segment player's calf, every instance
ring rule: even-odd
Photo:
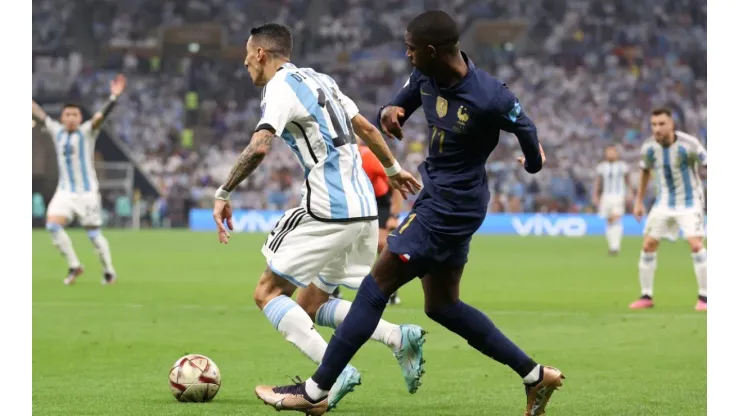
[[[64,283],[68,285],[74,284],[77,278],[83,273],[83,269],[80,263],[70,239],[64,228],[64,223],[57,218],[50,218],[47,223],[46,228],[51,234],[53,244],[60,252],[67,262],[68,268],[67,276],[64,278]]]
[[[104,270],[102,284],[106,285],[116,283],[116,274],[112,262],[112,258],[108,241],[103,235],[99,228],[87,228],[87,234],[89,239],[93,245]]]
[[[657,268],[657,251],[659,244],[658,240],[649,236],[645,236],[643,243],[643,248],[641,252],[638,267],[639,278],[641,289],[641,296],[629,306],[632,309],[643,309],[654,307],[653,296],[653,289],[655,272]]]
[[[688,241],[691,248],[693,264],[698,286],[698,299],[694,310],[701,311],[707,311],[707,251],[704,246],[703,237],[689,237]]]

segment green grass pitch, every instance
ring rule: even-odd
[[[264,235],[235,234],[228,246],[218,245],[216,234],[179,231],[107,231],[119,275],[119,285],[102,287],[100,266],[84,233],[72,231],[70,236],[87,271],[73,288],[62,285],[66,265],[43,231],[33,233],[33,412],[37,415],[269,415],[275,413],[254,397],[253,386],[262,383],[289,383],[292,376],[309,377],[315,366],[276,332],[252,302],[252,292],[265,263],[259,251]],[[579,416],[706,415],[706,315],[694,312],[696,284],[686,243],[664,244],[659,254],[655,310],[631,312],[626,308],[638,293],[637,265],[640,239],[626,239],[620,257],[607,257],[604,238],[531,238],[478,236],[474,240],[462,287],[461,298],[488,313],[497,326],[539,362],[559,367],[567,377],[564,388],[554,395],[547,415]],[[352,361],[363,373],[363,385],[341,403],[334,413],[344,415],[523,415],[524,397],[520,379],[512,371],[475,351],[459,338],[424,316],[420,284],[414,281],[401,290],[402,305],[389,308],[383,317],[395,323],[418,323],[429,331],[425,348],[428,369],[418,394],[408,395],[399,369],[388,349],[376,343],[367,344]],[[223,386],[213,402],[205,404],[177,403],[168,390],[167,374],[175,359],[187,353],[202,353],[213,359],[221,369]],[[321,330],[328,340],[330,330]]]

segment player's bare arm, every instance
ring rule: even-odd
[[[94,129],[99,129],[102,124],[116,105],[118,97],[122,94],[125,89],[126,83],[126,77],[119,73],[110,83],[110,95],[109,99],[103,107],[102,109],[95,113],[92,119],[92,125]]]
[[[600,197],[602,190],[602,180],[601,175],[596,175],[595,181],[594,188],[593,186],[592,202],[594,206],[598,206],[600,202]]]
[[[414,176],[402,169],[393,155],[385,141],[378,130],[365,118],[361,114],[357,114],[351,120],[353,128],[356,133],[365,143],[375,156],[379,159],[385,170],[392,188],[396,189],[400,191],[405,200],[408,193],[415,194],[421,189],[421,186]]]
[[[263,129],[254,133],[249,144],[240,155],[237,162],[230,172],[226,181],[222,187],[226,192],[231,192],[256,169],[266,156],[271,149],[274,136],[274,132],[268,129]]]
[[[44,121],[48,116],[39,104],[32,100],[32,116],[39,121]]]
[[[627,201],[631,201],[632,200],[634,195],[629,173],[624,174],[624,180],[626,192],[626,197]]]
[[[218,228],[219,240],[222,243],[227,244],[230,237],[228,230],[233,230],[232,215],[232,209],[229,200],[230,193],[258,167],[272,147],[272,141],[275,136],[274,131],[267,129],[261,129],[253,134],[249,144],[240,155],[236,163],[230,172],[225,183],[216,191],[213,216]],[[223,225],[225,220],[226,226]]]
[[[644,200],[645,195],[650,178],[650,169],[641,169],[640,180],[638,185],[637,194],[635,198],[636,199],[634,204],[633,213],[638,222],[645,213]]]

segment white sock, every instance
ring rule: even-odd
[[[336,328],[342,323],[349,311],[351,306],[351,302],[344,300],[334,298],[329,300],[318,308],[316,315],[316,324],[325,327]],[[394,350],[400,349],[402,345],[401,331],[399,326],[381,319],[372,335],[372,339],[383,343]]]
[[[540,372],[541,366],[538,364],[532,371],[523,378],[523,382],[526,384],[531,384],[536,383],[539,381],[540,377]]]
[[[62,255],[66,259],[69,268],[75,268],[80,267],[80,263],[74,249],[70,238],[62,226],[49,223],[46,228],[51,232],[53,245],[58,248]]]
[[[316,401],[328,396],[329,391],[320,389],[317,383],[310,378],[306,382],[305,387],[307,395],[313,400]]]
[[[265,307],[263,312],[272,324],[285,338],[289,342],[295,346],[308,357],[317,364],[320,364],[324,354],[328,345],[321,335],[315,330],[313,322],[307,313],[296,303],[291,298],[284,295],[280,295],[269,302]]]
[[[694,268],[699,289],[699,296],[707,297],[707,253],[706,249],[703,249],[698,252],[692,254]]]
[[[95,247],[98,256],[104,268],[104,272],[108,274],[116,274],[112,264],[112,258],[108,241],[107,240],[98,229],[88,231],[88,237]]]
[[[620,221],[607,225],[606,236],[609,248],[612,251],[619,251],[621,247],[621,243],[623,232],[623,225]]]
[[[650,253],[642,251],[640,256],[639,267],[639,275],[642,292],[642,295],[653,296],[653,287],[654,277],[657,266],[657,253],[655,252]]]

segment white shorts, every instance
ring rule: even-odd
[[[299,287],[306,287],[311,283],[327,293],[331,293],[340,285],[354,290],[358,289],[364,277],[368,275],[375,260],[379,233],[377,220],[342,223],[322,222],[311,217],[304,208],[298,207],[287,211],[279,221],[263,245],[262,252],[266,259],[269,267],[273,272]]]
[[[680,230],[685,238],[692,237],[705,237],[705,227],[704,212],[696,210],[669,210],[668,209],[652,209],[648,215],[644,231],[644,235],[659,239],[666,238],[675,241],[679,235]]]
[[[599,210],[599,214],[602,218],[607,219],[613,216],[617,216],[620,217],[624,215],[625,211],[626,200],[625,196],[621,195],[603,195],[600,199]]]
[[[62,191],[57,191],[50,202],[47,211],[47,216],[59,216],[64,217],[70,222],[76,217],[82,227],[99,227],[102,225],[101,204],[101,198],[99,193],[74,193]]]

